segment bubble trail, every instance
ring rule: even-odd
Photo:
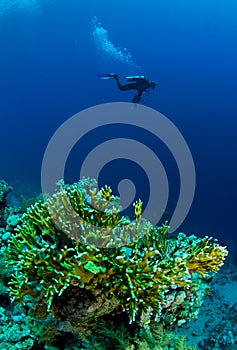
[[[115,47],[111,40],[109,38],[108,31],[104,28],[103,28],[101,24],[98,20],[97,17],[93,17],[92,22],[93,26],[93,30],[92,35],[94,39],[98,52],[103,54],[110,58],[111,58],[120,62],[128,64],[133,66],[136,67],[136,66],[133,61],[131,53],[125,48]]]

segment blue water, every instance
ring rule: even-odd
[[[0,177],[12,184],[17,193],[39,192],[41,164],[45,149],[52,135],[61,124],[74,114],[84,109],[98,104],[117,101],[129,103],[135,93],[118,91],[114,81],[103,81],[97,78],[97,72],[117,72],[123,80],[127,75],[142,74],[158,83],[157,88],[149,95],[146,104],[162,113],[172,121],[180,131],[188,144],[195,162],[197,181],[195,197],[188,216],[179,229],[189,233],[215,236],[228,245],[236,243],[236,228],[237,166],[236,162],[237,144],[237,107],[236,103],[237,87],[237,21],[237,4],[235,0],[180,0],[121,1],[95,0],[8,1],[0,1],[0,78],[1,154]],[[90,134],[71,154],[66,173],[68,180],[76,180],[79,166],[91,148],[108,138],[108,131],[112,138],[130,136],[130,129],[121,126],[121,129],[109,129]],[[125,160],[124,166],[117,161],[102,170],[101,181],[114,185],[122,178],[129,178],[140,186],[139,194],[146,203],[149,184],[144,170]],[[168,206],[173,207],[178,195],[178,173],[174,162],[163,146],[146,134],[140,138],[159,155],[169,176],[171,194]],[[105,38],[112,44],[112,51],[104,52],[98,37],[93,37],[94,25],[101,26],[106,32]],[[96,25],[93,21],[95,15],[97,19]],[[122,58],[116,57],[120,51]]]

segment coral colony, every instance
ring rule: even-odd
[[[107,317],[115,318],[122,314],[128,325],[140,327],[147,332],[154,323],[161,324],[167,329],[173,329],[184,324],[192,318],[196,318],[204,296],[209,290],[208,284],[223,263],[228,251],[209,237],[199,238],[193,235],[187,236],[183,233],[169,237],[167,221],[160,227],[154,226],[142,217],[142,204],[141,200],[134,202],[134,220],[120,216],[119,198],[112,195],[111,187],[105,186],[99,190],[95,179],[84,178],[77,183],[67,185],[60,181],[56,193],[43,202],[39,200],[27,209],[10,240],[7,249],[9,265],[13,270],[9,286],[11,301],[18,301],[24,305],[30,299],[35,318],[43,321],[57,321],[60,326],[75,333],[88,329],[94,324]]]

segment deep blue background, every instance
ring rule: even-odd
[[[149,96],[148,105],[164,114],[178,127],[191,149],[197,171],[197,185],[195,198],[190,213],[180,229],[188,233],[213,235],[228,243],[235,243],[237,231],[236,226],[237,166],[236,162],[237,146],[237,68],[237,4],[235,0],[152,0],[148,1],[136,0],[68,0],[38,1],[37,6],[18,6],[19,1],[3,1],[11,7],[2,9],[0,4],[0,83],[1,153],[0,176],[12,184],[17,192],[40,191],[40,169],[44,151],[51,136],[60,125],[71,116],[83,109],[97,104],[118,101],[130,101],[132,93],[118,91],[113,81],[104,82],[96,78],[96,72],[114,71],[123,76],[140,73],[135,68],[98,54],[93,40],[91,18],[96,15],[115,46],[127,47],[137,65],[141,66],[142,73],[158,82],[158,88]],[[103,140],[100,133],[88,136],[81,146],[81,153],[74,150],[69,166],[68,177],[76,178],[83,147],[92,147]],[[157,153],[168,169],[169,179],[175,190],[170,202],[171,208],[176,195],[177,171],[173,170],[172,160],[165,150]],[[112,164],[118,177],[119,164]],[[126,176],[124,169],[129,167],[126,162],[120,177]],[[104,178],[113,172],[104,170]],[[145,134],[142,142],[151,140]],[[147,185],[145,177],[143,191]],[[139,185],[142,176],[139,171]],[[111,134],[116,136],[116,129]]]

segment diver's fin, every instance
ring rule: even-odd
[[[104,80],[108,79],[112,79],[116,77],[118,75],[115,73],[97,73],[97,77],[101,79],[106,79]]]

